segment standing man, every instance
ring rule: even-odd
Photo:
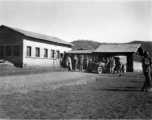
[[[74,55],[72,65],[72,70],[75,71],[76,71],[78,59],[76,55]]]
[[[105,69],[106,65],[106,61],[104,57],[103,56],[101,63],[102,61],[105,65],[104,66]]]
[[[110,72],[111,74],[114,73],[115,63],[115,59],[114,61],[113,57],[111,57],[110,62]]]
[[[87,71],[88,66],[89,62],[89,59],[87,55],[86,55],[84,59],[84,64],[83,62],[85,71]]]
[[[122,62],[119,58],[117,66],[117,72],[120,73],[122,72]]]
[[[150,59],[149,54],[146,50],[144,53],[144,58],[143,56],[142,62],[143,72],[145,77],[145,81],[143,87],[141,89],[142,91],[146,90],[147,91],[151,91],[150,86],[151,88],[151,57]]]
[[[70,56],[71,55],[67,55],[67,59],[66,60],[68,68],[68,71],[71,71],[72,69],[72,62]]]
[[[89,59],[87,55],[86,62],[86,71],[87,71],[89,64]]]
[[[104,68],[109,72],[110,72],[109,67],[109,65],[110,61],[108,57],[107,57]]]
[[[83,58],[84,57],[80,56],[79,65],[79,71],[83,71]]]

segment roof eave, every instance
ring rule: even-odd
[[[139,45],[134,52],[136,53],[137,51],[141,46],[141,44],[139,44]]]
[[[13,28],[3,25],[0,26],[5,27],[11,30],[13,30],[13,31],[23,35],[23,36],[28,37],[34,38],[46,41],[49,41],[49,40],[42,39],[35,37],[29,36],[19,31],[15,30],[15,28]],[[74,46],[72,43],[65,43],[59,42],[51,41],[49,42],[52,42],[58,44],[58,43],[66,45],[70,45],[71,47]]]

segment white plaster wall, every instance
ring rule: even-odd
[[[51,58],[51,50],[56,50],[54,51],[58,50],[61,52],[59,53],[64,53],[65,50],[66,52],[72,49],[67,47],[62,46],[58,46],[45,43],[35,42],[37,41],[32,41],[25,39],[23,41],[23,64],[26,66],[58,66],[59,62],[59,60]],[[26,56],[27,46],[31,46],[32,51],[31,53],[31,57]],[[40,57],[35,57],[35,49],[36,47],[40,48]],[[44,58],[44,49],[48,49],[48,58]]]
[[[134,72],[142,72],[142,63],[140,62],[133,62],[133,68]]]

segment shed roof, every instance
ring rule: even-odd
[[[70,43],[60,39],[59,38],[46,35],[42,34],[29,31],[16,28],[6,26],[2,25],[1,27],[6,27],[20,33],[28,37],[36,38],[39,39],[47,41],[51,41],[52,42],[64,44],[74,46],[74,45]]]
[[[93,51],[96,52],[100,52],[107,53],[112,52],[110,53],[119,52],[136,52],[137,51],[140,46],[141,48],[141,45],[139,44],[119,44],[115,43],[113,44],[102,44],[95,50]]]
[[[73,51],[69,51],[66,53],[73,54],[90,54],[94,51],[92,50],[71,50]]]

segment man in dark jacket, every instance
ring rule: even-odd
[[[151,87],[150,89],[151,85],[151,58],[149,57],[149,53],[145,51],[144,54],[144,58],[143,56],[142,62],[143,72],[145,77],[145,81],[143,87],[141,89],[142,91],[146,90],[147,91],[151,91]]]

